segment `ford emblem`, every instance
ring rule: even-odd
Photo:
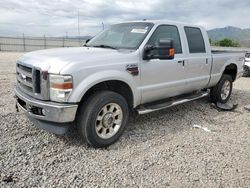
[[[22,74],[20,74],[21,79],[25,81],[26,81],[26,75]]]

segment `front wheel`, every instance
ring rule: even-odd
[[[212,102],[217,103],[217,102],[225,104],[229,99],[231,95],[232,91],[233,83],[232,76],[225,74],[223,74],[220,80],[215,87],[212,88],[210,92],[210,97]]]
[[[127,123],[129,115],[128,105],[124,97],[117,93],[110,91],[100,91],[89,98],[80,106],[80,110],[78,112],[76,121],[77,127],[82,137],[87,143],[96,148],[106,147],[112,144],[117,141],[122,134]]]

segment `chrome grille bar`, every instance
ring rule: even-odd
[[[32,71],[30,72],[28,72],[20,68],[19,67],[21,66],[17,66],[16,71],[17,69],[17,73],[24,75],[30,78],[32,78]]]
[[[33,84],[31,79],[31,82],[27,80],[27,77],[23,77],[20,73],[18,74],[17,75],[17,80],[24,85],[26,85],[26,86],[31,88],[33,91]]]

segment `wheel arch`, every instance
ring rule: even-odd
[[[119,72],[120,71],[115,72],[111,72],[107,71],[107,72],[98,73],[90,76],[82,81],[76,88],[74,88],[73,92],[71,95],[69,100],[75,102],[80,103],[88,98],[88,96],[94,92],[101,90],[108,90],[116,92],[120,94],[126,99],[128,103],[130,108],[136,107],[140,101],[140,93],[136,87],[135,81],[126,74]]]
[[[236,64],[232,63],[226,66],[225,67],[223,73],[224,74],[226,74],[232,76],[233,81],[235,81],[237,77],[237,75],[238,69]]]
[[[80,101],[81,104],[83,102],[87,99],[93,94],[99,91],[101,91],[106,90],[115,92],[123,96],[127,102],[130,108],[133,108],[134,104],[134,98],[132,90],[128,84],[123,81],[117,80],[107,80],[96,84],[91,87],[85,92]]]

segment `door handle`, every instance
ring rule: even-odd
[[[208,58],[206,58],[206,64],[208,64]]]
[[[183,64],[181,65],[185,66],[185,60],[179,60],[178,63]]]

